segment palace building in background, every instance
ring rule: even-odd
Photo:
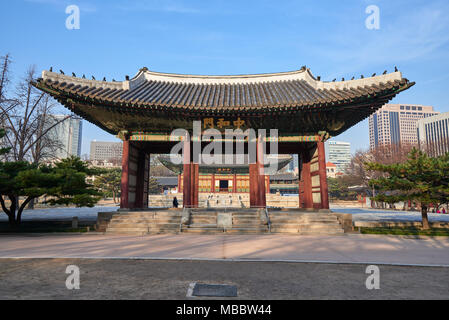
[[[224,160],[219,164],[199,164],[199,180],[198,193],[250,193],[249,172],[250,167],[247,161],[240,164],[236,162],[236,157],[233,157],[233,163],[226,164]],[[277,172],[290,164],[293,160],[292,155],[277,155],[271,163],[275,168],[270,170],[270,166],[268,164],[264,166],[265,180],[265,190],[269,193],[271,188],[270,183],[270,176],[274,176]],[[184,179],[183,170],[183,164],[173,164],[169,156],[160,156],[159,161],[166,167],[178,175],[178,184],[179,190],[183,190],[183,183]],[[294,185],[288,185],[278,186],[278,184],[284,184],[288,179],[276,179],[275,189],[280,192],[294,193]],[[289,174],[284,176],[290,177],[293,175]],[[296,192],[298,191],[296,187]]]
[[[270,191],[263,161],[263,152],[270,154],[270,142],[275,141],[280,155],[298,155],[299,163],[299,207],[312,210],[329,209],[324,142],[330,138],[337,136],[371,115],[401,92],[413,86],[399,71],[387,74],[354,80],[326,82],[314,76],[308,68],[303,67],[297,71],[267,74],[228,76],[211,76],[158,73],[143,68],[133,77],[121,82],[88,80],[47,71],[33,85],[48,93],[73,112],[108,132],[118,136],[123,142],[121,196],[121,209],[142,209],[148,207],[149,163],[151,154],[169,154],[174,146],[182,144],[184,152],[184,161],[182,165],[182,205],[186,208],[198,208],[200,190],[210,188],[212,192],[233,191],[249,193],[249,206],[253,208],[266,208],[266,194]],[[232,171],[214,172],[215,178],[202,176],[202,170],[192,141],[187,137],[192,135],[194,121],[200,121],[203,130],[213,128],[223,134],[226,129],[278,130],[278,137],[262,136],[250,141],[234,137],[232,143],[234,151],[237,143],[243,143],[247,152],[250,143],[256,146],[256,156],[248,158],[240,182],[232,170],[244,168],[214,167],[213,170],[224,169]],[[176,137],[171,136],[172,130],[181,128],[190,134]],[[202,149],[211,143],[206,141],[199,141]]]
[[[438,114],[439,112],[434,111],[433,106],[431,106],[396,104],[387,104],[369,117],[369,125],[370,147],[372,149],[381,146],[399,144],[418,145],[417,124],[419,120]]]

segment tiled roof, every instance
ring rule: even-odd
[[[109,82],[83,79],[45,71],[35,85],[54,96],[81,101],[127,107],[131,106],[147,109],[157,108],[164,109],[180,108],[198,110],[229,110],[244,111],[263,108],[271,109],[276,108],[286,109],[293,108],[297,109],[346,103],[362,98],[367,98],[376,95],[388,94],[394,91],[402,91],[413,85],[398,72],[362,79],[345,81],[325,82],[316,79],[311,73],[309,69],[304,68],[298,71],[272,74],[231,76],[198,76],[156,73],[143,68],[133,79],[121,82]]]

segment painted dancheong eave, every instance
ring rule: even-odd
[[[336,136],[367,117],[400,93],[415,84],[407,80],[399,71],[387,74],[355,80],[329,82],[321,81],[314,77],[309,69],[303,68],[297,71],[268,74],[228,76],[203,76],[159,73],[143,68],[133,78],[122,82],[114,82],[90,80],[43,70],[42,77],[35,82],[35,86],[48,93],[73,112],[112,134],[118,134],[120,131],[169,134],[174,128],[184,128],[191,130],[193,121],[211,117],[231,120],[240,119],[246,122],[246,128],[261,129],[278,128],[281,136],[285,134],[305,136],[327,132],[332,136]]]

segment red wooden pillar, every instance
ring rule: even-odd
[[[214,193],[215,193],[215,174],[212,174],[211,179],[211,192]]]
[[[128,209],[129,207],[129,160],[130,146],[130,142],[127,137],[123,142],[122,163],[121,189],[121,199],[120,208],[123,209]]]
[[[186,164],[187,163],[184,163],[183,168],[183,207],[188,208],[192,207],[191,206],[191,167],[190,163]]]
[[[299,195],[300,199],[299,200],[301,208],[309,209],[313,209],[312,186],[311,178],[310,157],[307,151],[302,151],[301,155],[302,167],[300,175],[301,180],[299,185],[300,185]]]
[[[325,155],[325,151],[324,142],[321,141],[317,143],[318,147],[318,151],[319,171],[320,181],[321,203],[321,209],[329,209],[328,187],[327,180],[326,166]]]
[[[192,185],[191,178],[191,167],[192,169],[191,163],[190,144],[190,140],[186,138],[185,138],[184,142],[183,155],[183,206],[184,208],[188,208],[192,207],[192,200],[191,189]]]
[[[237,176],[235,173],[233,176],[233,193],[237,193]]]
[[[191,190],[191,195],[192,199],[191,200],[191,206],[195,208],[199,207],[198,206],[199,200],[199,164],[197,163],[191,163],[191,181],[192,185]]]
[[[259,138],[257,142],[257,159],[259,174],[258,176],[259,180],[259,188],[258,206],[261,207],[265,208],[266,206],[266,186],[264,170],[264,155],[263,142],[259,136]]]
[[[178,193],[182,192],[181,191],[181,178],[182,174],[179,174],[178,177]]]
[[[136,182],[136,187],[135,202],[134,207],[142,209],[148,207],[148,194],[149,172],[149,156],[143,151],[139,150],[138,153],[137,163]]]
[[[250,207],[266,207],[265,180],[263,159],[263,155],[262,140],[259,138],[256,143],[257,143],[256,151],[257,155],[254,163],[250,163],[249,166],[250,193]]]
[[[199,164],[192,162],[191,146],[190,139],[185,138],[184,142],[183,169],[183,207],[189,208],[194,207],[198,207],[199,197]]]
[[[257,163],[252,163],[254,164],[249,164],[249,175],[250,195],[250,207],[257,207],[258,205],[258,198],[259,194],[258,187],[258,177],[259,171],[257,165]]]

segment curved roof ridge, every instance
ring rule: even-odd
[[[290,81],[304,81],[314,89],[319,90],[341,90],[362,87],[403,80],[402,73],[398,71],[381,75],[359,79],[333,82],[322,81],[314,77],[309,68],[303,67],[300,70],[276,73],[247,74],[239,75],[196,75],[165,73],[151,71],[146,68],[142,68],[132,79],[118,82],[91,80],[70,76],[49,71],[42,71],[42,79],[60,82],[65,82],[83,86],[127,90],[136,88],[146,81],[155,81],[180,84],[201,84],[206,85],[210,84],[225,85],[234,85],[255,84]]]

